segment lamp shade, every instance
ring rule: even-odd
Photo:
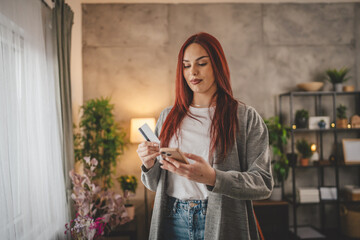
[[[144,138],[141,134],[138,129],[144,124],[147,123],[152,131],[154,131],[156,122],[155,123],[155,118],[132,118],[131,121],[130,143],[138,143],[146,140]]]

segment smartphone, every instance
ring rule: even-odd
[[[160,154],[161,154],[163,158],[168,157],[170,157],[176,160],[186,164],[189,164],[189,162],[187,158],[184,155],[178,148],[160,148]]]

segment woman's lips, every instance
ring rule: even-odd
[[[194,85],[200,84],[199,83],[203,80],[201,79],[192,79],[194,80],[190,80],[190,83]]]

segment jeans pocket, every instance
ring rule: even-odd
[[[206,216],[207,211],[207,207],[204,208],[204,206],[201,210],[202,215]]]
[[[166,209],[166,216],[169,217],[175,216],[177,212],[176,204],[172,202],[168,202]]]

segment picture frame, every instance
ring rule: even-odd
[[[319,188],[320,198],[322,200],[337,200],[337,191],[336,187],[321,187]]]
[[[319,125],[317,124],[322,120],[324,120],[325,124],[324,130],[325,129],[330,129],[330,117],[328,116],[311,116],[310,115],[308,125],[309,123],[309,129],[321,129]]]
[[[342,139],[342,146],[344,159],[344,163],[347,165],[356,164],[360,164],[360,139]]]

